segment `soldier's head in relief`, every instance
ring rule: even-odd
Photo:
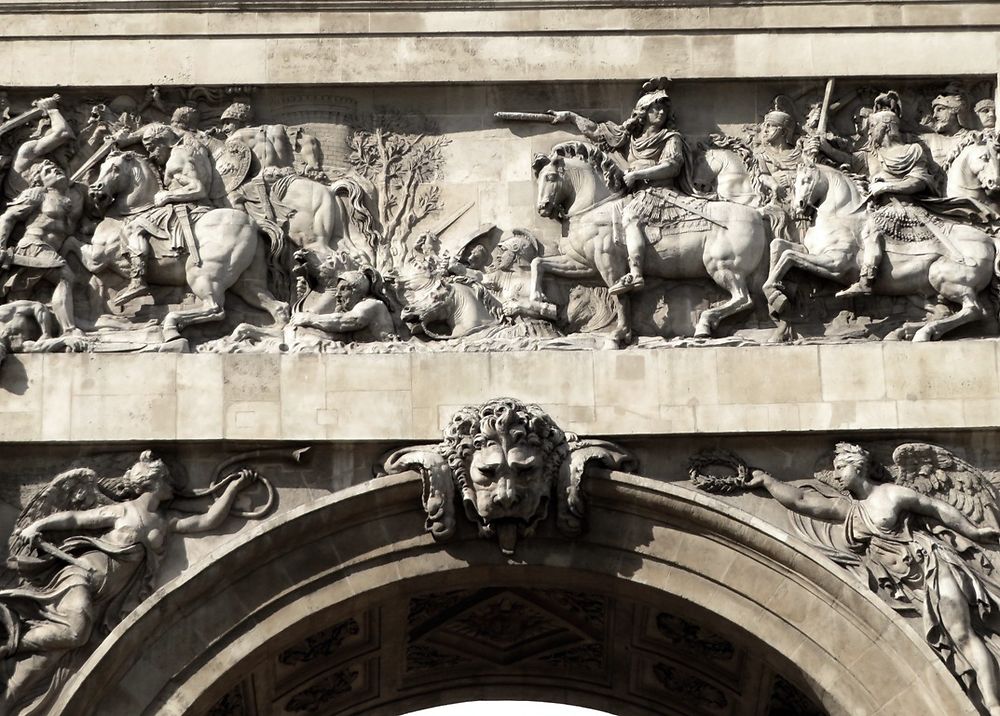
[[[760,140],[765,144],[777,147],[787,147],[792,145],[795,126],[795,122],[792,116],[786,112],[778,109],[774,109],[765,115],[760,129]]]
[[[526,229],[516,228],[502,238],[495,248],[493,262],[490,268],[494,270],[505,271],[511,270],[514,266],[519,265],[523,268],[529,268],[531,260],[542,254],[541,246],[537,239]]]
[[[644,131],[653,132],[674,126],[675,119],[669,94],[664,90],[657,90],[644,94],[637,102],[630,117],[623,126],[636,136]]]
[[[221,116],[221,126],[226,135],[230,135],[234,132],[249,125],[252,120],[252,110],[249,104],[242,102],[234,102],[225,110]]]
[[[982,128],[987,129],[994,129],[996,125],[996,110],[994,100],[990,99],[983,99],[976,103],[974,110],[980,121]]]
[[[174,111],[171,118],[171,126],[184,131],[197,131],[199,124],[199,113],[196,108],[188,106],[181,106]]]
[[[65,188],[68,184],[68,179],[63,169],[55,163],[47,159],[39,162],[32,166],[29,170],[26,177],[29,186],[34,187],[43,187],[47,189],[60,189]]]
[[[934,131],[940,134],[951,135],[956,133],[963,129],[964,117],[967,111],[967,102],[961,94],[945,94],[937,96],[932,102],[931,126]]]
[[[161,167],[166,165],[173,147],[178,141],[178,136],[171,127],[160,123],[155,123],[146,127],[142,133],[142,143],[150,159]]]

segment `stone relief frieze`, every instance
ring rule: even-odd
[[[949,335],[995,335],[999,328],[992,294],[1000,171],[992,84],[984,81],[887,80],[876,85],[852,81],[692,87],[655,77],[640,88],[607,85],[602,101],[583,103],[571,89],[550,93],[565,108],[513,107],[511,101],[539,102],[539,93],[496,93],[487,106],[457,105],[436,90],[397,103],[383,93],[303,94],[274,88],[202,87],[3,95],[0,152],[4,194],[0,217],[0,353],[46,351],[398,352],[402,351],[564,349],[730,342],[890,339],[934,340]],[[716,116],[703,103],[722,94],[734,109]]]
[[[761,490],[787,509],[791,530],[850,572],[901,614],[919,616],[922,623],[922,634],[973,697],[989,713],[1000,713],[1000,683],[997,678],[1000,655],[994,645],[1000,599],[994,564],[1000,530],[1000,504],[997,486],[980,470],[945,448],[925,443],[903,443],[893,449],[890,464],[882,464],[869,450],[850,442],[837,443],[831,469],[824,467],[812,478],[789,483],[760,470],[749,470],[734,456],[721,460],[718,455],[696,457],[693,482],[701,490],[731,496],[739,490]]]
[[[564,432],[540,407],[509,398],[497,398],[477,406],[465,407],[454,414],[444,430],[444,439],[440,443],[399,449],[387,457],[382,468],[389,474],[418,470],[424,482],[423,505],[427,515],[426,528],[437,541],[448,541],[457,529],[457,504],[483,537],[497,540],[504,554],[513,554],[518,541],[533,534],[554,506],[558,530],[571,537],[579,534],[584,526],[586,508],[582,482],[590,467],[631,470],[636,467],[634,458],[618,446],[602,440],[586,440]]]

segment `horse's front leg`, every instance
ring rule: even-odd
[[[584,278],[592,276],[597,272],[594,268],[564,254],[536,258],[531,261],[531,300],[546,304],[551,303],[542,290],[542,281],[546,271],[556,276],[568,278]]]
[[[783,254],[788,251],[801,250],[801,245],[782,239],[773,239],[770,245],[770,269],[767,277],[762,287],[766,294],[772,291],[781,291],[783,288],[781,283],[788,268],[779,266]]]
[[[814,275],[843,284],[847,282],[849,265],[849,255],[843,252],[828,252],[813,254],[795,250],[790,250],[783,253],[778,262],[775,273],[782,278],[791,268],[798,268]]]

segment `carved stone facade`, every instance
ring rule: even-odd
[[[985,75],[958,81],[943,77],[714,83],[655,78],[643,84],[611,83],[461,89],[475,104],[450,105],[439,91],[406,94],[347,88],[306,100],[294,90],[191,86],[7,92],[2,132],[5,197],[0,223],[5,351],[383,352],[553,349],[684,345],[692,338],[749,344],[779,341],[934,340],[961,328],[959,336],[997,336],[993,240],[1000,176],[994,133],[970,108],[994,95],[996,81]],[[763,93],[774,97],[771,111],[757,110]],[[724,116],[713,110],[723,97],[730,105]]]
[[[440,703],[503,698],[554,700],[635,716],[1000,714],[999,504],[1000,317],[1000,154],[995,125],[1000,9],[988,3],[911,0],[767,2],[466,1],[188,3],[5,2],[0,55],[0,534],[9,544],[0,577],[0,715],[393,716]]]

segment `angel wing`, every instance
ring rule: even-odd
[[[33,495],[21,512],[9,541],[9,553],[11,557],[28,552],[29,544],[20,537],[20,532],[29,525],[48,515],[64,511],[84,510],[113,503],[113,500],[105,495],[100,488],[97,473],[89,468],[74,468],[61,473],[52,479],[48,484]]]
[[[920,493],[946,502],[960,511],[977,526],[1000,528],[1000,493],[981,471],[944,448],[924,443],[908,443],[897,446],[892,457],[897,469],[896,482]]]

